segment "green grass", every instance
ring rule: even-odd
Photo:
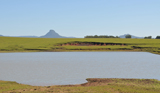
[[[11,37],[0,37],[0,52],[24,52],[45,51],[94,51],[92,50],[99,51],[129,51],[127,50],[134,51],[144,51],[160,54],[160,39],[131,39],[113,38],[29,38]],[[126,46],[117,45],[115,46],[111,45],[103,46],[66,46],[58,46],[58,45],[66,43],[72,43],[75,42],[91,42],[108,43],[117,43],[126,44]]]
[[[131,39],[111,38],[28,38],[8,37],[0,37],[0,52],[27,52],[48,51],[145,51],[160,54],[160,39]],[[15,82],[4,81],[0,81],[0,93],[4,93],[8,92],[8,93],[12,92],[33,93],[44,93],[48,92],[63,93],[89,93],[87,92],[96,93],[160,93],[160,81],[156,80],[135,79],[130,80],[126,79],[88,79],[87,78],[88,82],[87,84],[76,85],[68,86],[70,85],[64,86],[50,86],[46,87],[34,86],[19,84]],[[125,46],[117,45],[97,46],[70,46],[72,45],[64,46],[58,46],[61,44],[75,42],[75,41],[80,42],[90,42],[111,43],[117,43],[126,44]]]
[[[0,81],[0,93],[7,91],[16,90],[20,89],[24,89],[33,88],[31,86],[27,85],[19,84],[15,82],[9,81]]]
[[[121,45],[113,46],[109,45],[107,46],[65,46],[63,47],[67,50],[115,50],[124,49],[128,49],[128,50],[132,49],[131,46],[119,46]]]
[[[160,81],[152,79],[111,79],[113,78],[107,79],[98,79],[94,78],[96,79],[88,79],[87,78],[88,82],[83,84],[77,85],[68,85],[50,86],[32,86],[19,84],[15,82],[1,81],[0,82],[0,93],[11,93],[9,92],[16,93],[14,92],[20,93],[18,92],[27,93],[160,93]]]

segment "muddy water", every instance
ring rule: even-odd
[[[43,86],[55,85],[74,84],[86,83],[86,78],[138,78],[159,79],[160,81],[160,55],[153,54],[145,52],[37,52],[33,53],[0,53],[0,80],[12,81],[16,81],[16,82],[25,84]]]

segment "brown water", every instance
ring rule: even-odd
[[[156,79],[160,80],[160,55],[157,55],[145,52],[37,52],[33,53],[0,53],[0,80],[12,81],[16,81],[16,82],[25,84],[43,86],[55,85],[74,84],[86,83],[86,78],[139,78]]]

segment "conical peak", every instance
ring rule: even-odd
[[[49,32],[55,32],[55,31],[51,29]]]
[[[52,29],[46,34],[48,34],[52,35],[50,34],[55,35],[55,34],[58,35],[58,33],[57,33],[53,30]]]

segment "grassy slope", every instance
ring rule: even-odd
[[[51,93],[49,92],[56,93],[160,93],[160,81],[152,79],[87,79],[88,81],[88,83],[77,85],[71,85],[53,86],[44,86],[46,87],[38,86],[31,86],[19,84],[15,82],[1,81],[0,82],[0,92],[3,93],[14,93],[16,92],[21,93],[19,92],[26,93]]]
[[[14,52],[14,51],[18,52],[29,51],[29,52],[36,51],[84,51],[91,51],[95,50],[102,51],[100,50],[107,51],[108,51],[108,49],[112,51],[116,50],[122,50],[141,51],[145,51],[160,54],[160,39],[129,39],[111,38],[27,38],[9,37],[0,37],[0,52]],[[113,46],[56,46],[57,44],[61,44],[69,42],[75,42],[73,41],[86,42],[93,42],[110,43],[118,43],[127,44],[127,46],[119,46],[121,45]]]

